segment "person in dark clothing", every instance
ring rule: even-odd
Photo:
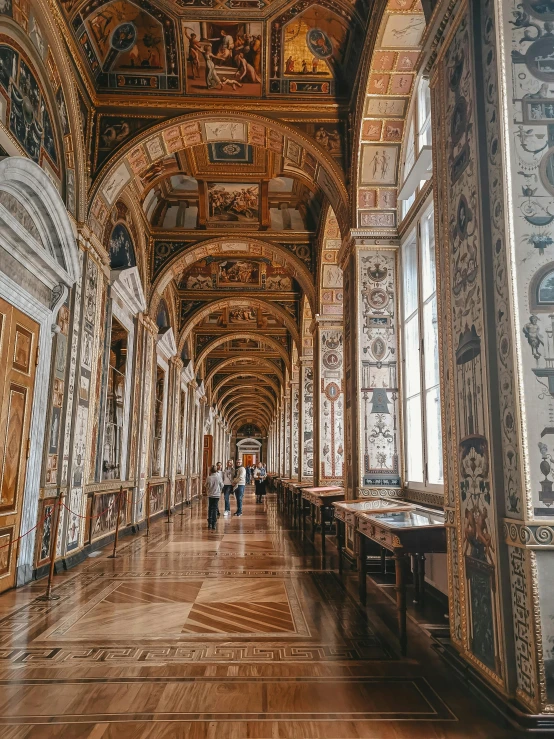
[[[267,472],[265,467],[260,461],[255,469],[253,477],[255,482],[256,502],[258,503],[262,503],[263,497],[266,493],[266,484]]]

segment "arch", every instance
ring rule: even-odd
[[[281,320],[291,335],[294,342],[298,347],[300,340],[298,329],[292,317],[287,311],[277,304],[262,299],[245,296],[241,298],[223,298],[216,300],[202,307],[192,314],[179,335],[178,346],[185,342],[191,332],[197,324],[213,312],[226,307],[243,307],[247,302],[249,306],[261,309],[265,309]]]
[[[287,268],[289,273],[297,282],[315,310],[315,292],[312,274],[303,262],[291,252],[280,245],[255,238],[249,236],[240,240],[236,237],[226,236],[219,238],[214,238],[199,242],[171,257],[153,281],[151,293],[150,311],[154,311],[161,296],[172,279],[177,279],[183,271],[202,259],[219,255],[227,257],[235,256],[244,257],[264,257]],[[235,248],[229,248],[232,244]]]
[[[24,157],[10,157],[0,161],[0,221],[2,225],[2,239],[9,244],[11,253],[28,268],[30,263],[36,269],[35,274],[51,288],[60,282],[69,287],[79,278],[80,272],[79,252],[69,217],[58,192],[51,180],[41,167],[31,160]]]
[[[136,136],[111,158],[102,169],[92,187],[90,201],[90,213],[95,221],[102,207],[110,207],[123,190],[157,161],[162,159],[169,153],[174,153],[209,142],[205,124],[232,124],[243,123],[245,136],[248,141],[248,130],[251,125],[256,126],[257,140],[272,141],[272,145],[265,147],[278,154],[283,154],[286,141],[292,141],[315,158],[318,163],[312,180],[325,194],[332,205],[343,228],[343,233],[347,234],[348,195],[340,169],[331,156],[314,141],[297,130],[279,121],[255,114],[235,111],[225,111],[215,112],[205,111],[187,114],[157,124]],[[275,151],[277,141],[280,151]]]
[[[280,390],[278,385],[265,375],[261,373],[253,371],[246,371],[242,372],[238,372],[227,376],[219,382],[217,386],[213,388],[212,393],[214,396],[218,394],[219,390],[229,381],[242,378],[253,377],[263,380],[274,390],[277,395],[279,394]],[[218,398],[219,400],[223,398]]]
[[[195,361],[196,368],[200,367],[202,363],[214,349],[229,341],[236,339],[251,339],[265,344],[278,353],[285,363],[287,367],[290,365],[290,358],[282,345],[269,336],[260,337],[260,335],[253,332],[237,332],[223,335],[211,342],[202,349]]]
[[[250,396],[242,392],[239,394],[232,395],[234,388],[230,389],[225,398],[223,398],[218,401],[218,405],[224,415],[232,403],[235,403],[244,398],[249,402],[253,397],[257,397],[265,402],[267,401],[271,407],[277,406],[277,399],[266,390],[255,385],[245,385],[240,388],[240,390],[254,390],[255,392]]]
[[[266,367],[276,374],[279,378],[282,385],[283,381],[283,377],[279,368],[269,360],[262,357],[257,357],[252,354],[245,353],[244,357],[241,357],[239,361],[249,360]],[[222,371],[227,367],[236,362],[238,358],[236,356],[224,360],[213,368],[207,375],[205,379],[205,385],[208,385],[214,376]]]
[[[371,235],[378,235],[382,238],[395,238],[397,234],[397,198],[399,182],[401,151],[405,143],[405,122],[411,97],[415,88],[416,69],[425,28],[425,17],[421,6],[410,9],[410,16],[420,15],[420,19],[411,21],[414,31],[410,36],[410,45],[403,47],[401,40],[394,44],[394,53],[383,43],[386,39],[385,32],[391,16],[400,15],[403,11],[390,3],[381,3],[373,11],[376,18],[375,35],[369,35],[364,53],[365,58],[359,70],[360,84],[353,127],[354,137],[352,149],[353,153],[349,180],[353,187],[353,196],[350,201],[352,223],[356,228],[371,229]],[[372,71],[377,78],[383,71],[383,59],[388,59],[387,55],[391,58],[390,69],[403,74],[396,75],[397,86],[389,85],[382,91],[374,90],[370,84]]]
[[[267,427],[269,427],[273,416],[262,406],[249,406],[248,408],[244,407],[236,409],[230,413],[228,421],[232,428],[242,419],[253,415],[260,414],[262,418],[265,422]],[[256,417],[256,421],[259,422],[259,417]]]
[[[255,395],[248,397],[243,396],[230,398],[227,405],[223,411],[223,414],[231,413],[235,410],[241,407],[262,407],[266,409],[271,413],[275,411],[276,402],[270,402],[265,396]]]

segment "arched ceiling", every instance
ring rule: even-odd
[[[396,204],[404,118],[410,98],[424,24],[420,0],[51,0],[50,4],[92,105],[86,143],[89,175],[87,225],[109,253],[120,247],[113,228],[123,222],[133,242],[150,316],[155,321],[162,304],[180,356],[204,383],[209,401],[223,411],[234,432],[253,424],[266,433],[300,359],[314,355],[310,325],[315,314],[342,314],[343,299],[339,252],[354,227],[378,227],[392,234],[396,227]]]

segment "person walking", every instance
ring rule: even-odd
[[[256,467],[254,472],[254,476],[256,497],[256,503],[262,503],[263,497],[266,493],[266,480],[267,474],[265,466],[263,463],[259,462]]]
[[[222,484],[220,476],[215,465],[212,465],[210,469],[210,474],[206,481],[206,487],[208,498],[208,529],[215,530],[216,526],[219,501],[221,494]]]
[[[224,514],[225,517],[231,516],[230,496],[233,491],[233,483],[235,472],[233,460],[228,460],[226,468],[223,471],[223,485],[224,503],[225,507]]]
[[[222,463],[218,462],[216,466],[217,473],[220,477],[221,485],[222,489],[224,485],[223,476]],[[220,513],[219,507],[218,506],[217,514],[217,518],[219,518],[221,514]]]
[[[234,490],[237,502],[237,510],[234,515],[239,517],[242,516],[242,506],[244,493],[246,482],[246,470],[241,460],[237,460],[236,464],[235,475],[233,481]]]

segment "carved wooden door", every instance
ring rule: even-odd
[[[0,299],[0,592],[15,585],[18,545],[17,539],[20,534],[20,525],[28,455],[30,443],[29,432],[38,347],[39,325],[6,302]]]
[[[202,476],[203,482],[205,482],[209,473],[210,468],[213,463],[212,461],[213,447],[213,435],[205,435],[203,443],[203,465]]]

